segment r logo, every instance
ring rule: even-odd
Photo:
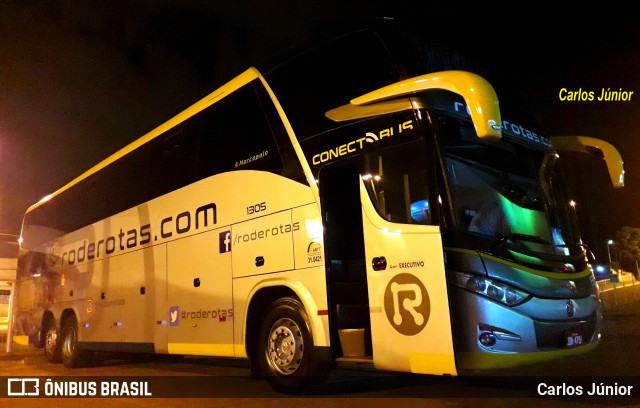
[[[387,318],[393,327],[402,334],[410,336],[415,335],[422,331],[428,321],[430,313],[430,302],[428,294],[423,284],[416,276],[406,273],[402,273],[393,277],[385,289],[384,300],[384,307]]]

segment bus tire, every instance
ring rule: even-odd
[[[272,388],[280,392],[289,393],[299,393],[324,380],[326,373],[315,352],[307,314],[301,302],[296,297],[286,297],[274,301],[269,307],[261,327],[258,343],[258,351],[257,356],[259,373],[268,381]]]
[[[43,343],[44,354],[48,362],[53,363],[61,363],[61,341],[60,334],[55,323],[55,319],[49,317],[45,322],[43,326],[43,330],[44,334]]]
[[[84,350],[80,350],[78,346],[78,328],[76,316],[70,316],[64,321],[61,332],[61,360],[65,367],[70,368],[79,368],[87,365],[89,358],[89,352]]]

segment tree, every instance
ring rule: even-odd
[[[621,228],[616,232],[613,249],[616,255],[616,258],[623,269],[637,274],[636,262],[640,260],[640,228],[626,226]]]

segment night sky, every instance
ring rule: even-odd
[[[512,84],[535,116],[550,134],[588,135],[614,142],[624,157],[628,185],[620,191],[593,182],[608,180],[596,174],[594,166],[576,167],[586,178],[580,186],[591,193],[580,198],[577,208],[590,220],[586,227],[595,238],[596,253],[604,250],[603,244],[621,225],[640,227],[640,212],[637,208],[640,195],[640,67],[640,21],[631,12],[595,10],[591,16],[549,14],[548,10],[528,9],[501,10],[494,7],[472,9],[423,1],[252,1],[244,0],[181,2],[163,2],[115,0],[94,2],[70,1],[0,0],[0,232],[19,234],[22,215],[27,207],[128,143],[135,140],[252,65],[260,64],[292,45],[325,32],[328,28],[377,16],[388,16],[420,24],[436,41],[455,48],[493,70],[505,83]],[[599,92],[603,87],[635,92],[630,102],[560,102],[558,92],[563,88]]]

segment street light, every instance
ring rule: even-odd
[[[612,241],[611,239],[607,241],[607,248],[609,263],[610,268],[612,260],[611,259],[610,246],[613,245],[613,239]]]

